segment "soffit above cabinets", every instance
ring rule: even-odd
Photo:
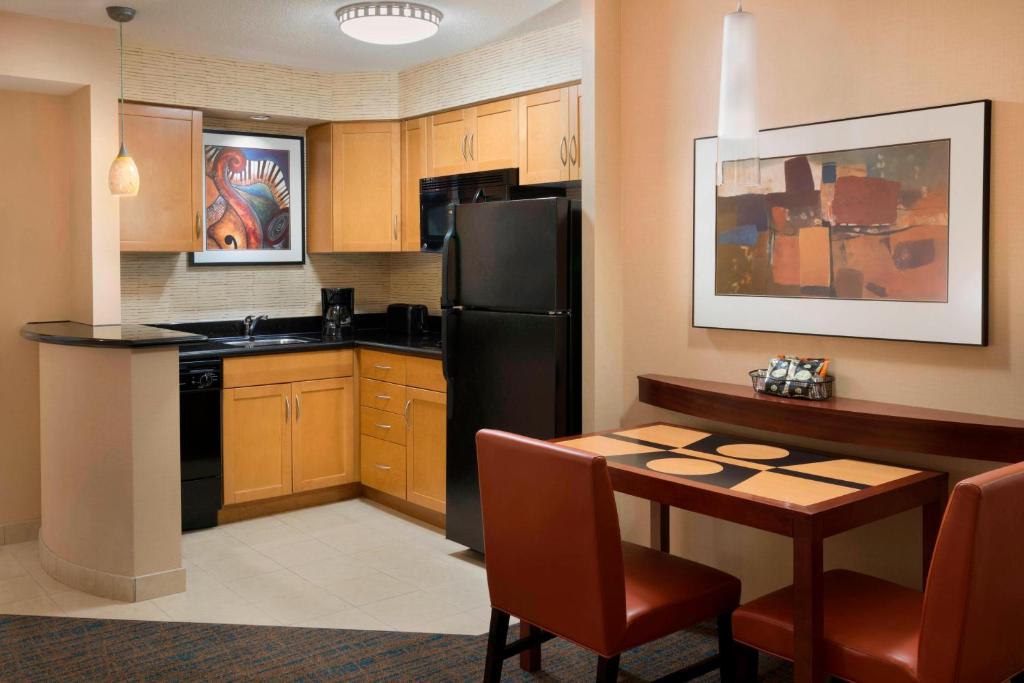
[[[133,0],[138,14],[131,27],[130,44],[188,53],[331,72],[397,71],[464,52],[491,42],[579,19],[581,0],[432,0],[430,4],[445,13],[441,28],[433,38],[406,45],[384,46],[362,43],[341,34],[334,12],[350,0],[281,0],[273,2],[254,2],[250,0],[175,0]],[[0,10],[46,17],[70,22],[106,26],[110,23],[104,9],[110,0],[0,0]]]

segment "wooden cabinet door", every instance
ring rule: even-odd
[[[564,181],[569,179],[569,88],[562,88],[519,97],[519,180],[521,185]]]
[[[120,197],[120,225],[121,251],[185,252],[203,250],[202,225],[204,169],[202,138],[202,113],[193,110],[125,103],[125,140],[138,168],[140,177],[139,192],[135,197]]]
[[[431,177],[449,175],[467,172],[471,167],[469,144],[472,126],[472,109],[462,109],[430,116],[430,159],[429,164]]]
[[[582,132],[581,128],[582,116],[582,85],[569,86],[569,125],[570,140],[569,147],[569,180],[582,180]]]
[[[388,493],[399,498],[404,498],[406,493],[406,450],[404,446],[365,435],[360,436],[360,460],[361,482],[364,486]]]
[[[306,248],[309,253],[328,253],[334,251],[334,185],[332,163],[333,159],[332,146],[332,124],[327,123],[308,128],[306,134],[306,150],[307,188],[306,193],[307,207]]]
[[[398,229],[401,200],[401,141],[400,128],[398,122],[332,123],[333,237],[333,249],[337,252],[373,252],[396,251],[400,249]]]
[[[354,403],[352,377],[298,382],[291,384],[293,413],[292,426],[292,491],[297,492],[349,483],[357,480],[354,451]]]
[[[473,129],[471,133],[469,146],[471,163],[473,170],[480,171],[518,167],[518,100],[513,98],[477,106],[473,108]]]
[[[400,229],[402,251],[420,251],[420,195],[419,180],[429,176],[428,165],[428,133],[429,117],[405,121],[402,125],[402,217]]]
[[[439,512],[445,513],[446,465],[446,395],[440,392],[428,391],[409,387],[407,391],[407,419],[406,456],[407,489],[406,496],[408,501]]]
[[[292,492],[292,435],[290,395],[292,384],[277,384],[223,390],[223,412],[224,504],[239,503],[284,495]]]

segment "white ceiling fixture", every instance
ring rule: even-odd
[[[438,10],[428,6],[409,2],[359,2],[344,6],[337,10],[336,15],[342,32],[354,39],[373,44],[384,45],[399,45],[421,41],[436,34],[444,15]]]
[[[737,10],[724,17],[718,119],[718,184],[747,187],[760,185],[760,167],[758,155],[757,78],[756,28],[753,14],[744,11],[740,0]]]

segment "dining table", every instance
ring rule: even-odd
[[[661,422],[556,439],[560,445],[606,458],[613,490],[650,501],[651,547],[669,553],[669,509],[674,507],[792,538],[794,643],[793,652],[794,682],[819,683],[824,677],[823,544],[827,537],[915,508],[922,509],[922,586],[926,578],[948,494],[948,474],[789,446]],[[522,653],[520,667],[534,671],[540,667],[540,646]],[[531,626],[523,623],[521,633],[528,636]]]

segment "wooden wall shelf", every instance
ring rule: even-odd
[[[1000,462],[1016,462],[1024,460],[1024,420],[1020,420],[847,398],[835,398],[824,401],[789,399],[755,393],[751,386],[659,375],[648,374],[638,376],[640,402],[693,416],[746,427],[817,439],[903,451]]]

